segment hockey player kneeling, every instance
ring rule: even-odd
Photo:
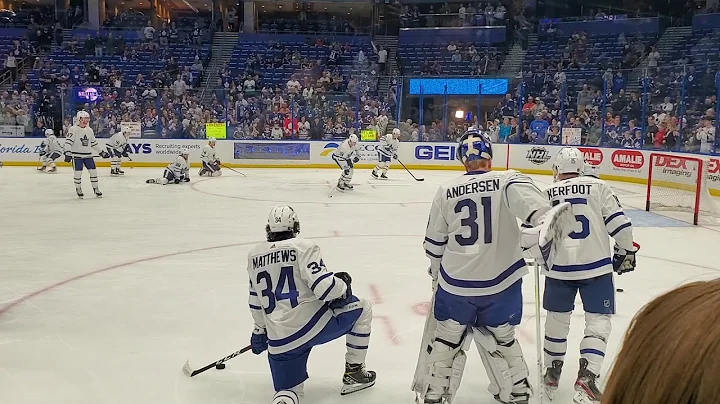
[[[149,179],[145,182],[162,185],[173,184],[178,184],[182,182],[190,182],[189,173],[189,165],[188,161],[189,155],[189,150],[182,150],[180,156],[177,157],[175,161],[168,165],[164,172],[163,177],[155,179]]]
[[[40,156],[42,160],[42,166],[38,170],[38,171],[50,173],[56,173],[57,171],[55,160],[61,156],[63,152],[62,148],[57,138],[54,133],[53,129],[46,129],[45,132],[46,140],[41,143],[41,147]]]
[[[220,170],[221,165],[220,161],[217,157],[215,148],[216,142],[215,138],[210,137],[208,140],[208,144],[204,145],[201,155],[202,167],[198,174],[201,176],[216,177],[222,175],[221,168]]]
[[[374,386],[376,373],[364,369],[371,331],[372,312],[371,303],[352,294],[350,275],[344,272],[331,272],[325,267],[319,246],[309,239],[296,238],[300,230],[300,224],[294,210],[288,206],[279,206],[271,210],[266,228],[267,240],[255,246],[248,255],[249,293],[249,307],[255,323],[251,338],[252,351],[257,355],[268,349],[268,356],[275,392],[272,404],[298,404],[303,396],[303,386],[307,377],[307,361],[313,346],[324,344],[344,336],[346,341],[345,370],[342,381],[341,396]]]
[[[489,135],[473,128],[460,138],[456,156],[466,168],[466,174],[441,186],[434,198],[425,237],[424,246],[431,263],[429,273],[433,279],[435,293],[426,322],[420,354],[412,386],[422,404],[451,403],[460,385],[466,360],[465,352],[474,339],[490,381],[489,391],[497,401],[505,403],[528,404],[532,392],[528,377],[528,369],[519,343],[515,337],[515,330],[522,318],[522,277],[528,272],[521,247],[542,264],[552,266],[554,247],[571,229],[574,219],[568,203],[552,208],[545,194],[539,190],[530,178],[514,170],[499,172],[491,170],[493,152]],[[529,229],[521,231],[515,218],[521,219]]]

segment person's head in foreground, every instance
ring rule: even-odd
[[[720,278],[712,281],[690,283],[658,297],[647,305],[634,317],[608,379],[602,403],[607,404],[713,404],[720,403],[720,320]]]

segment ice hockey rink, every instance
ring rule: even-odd
[[[248,345],[253,323],[247,305],[246,254],[254,242],[263,240],[267,215],[272,205],[291,204],[300,216],[302,236],[314,239],[322,248],[328,269],[349,272],[354,278],[353,291],[374,303],[373,331],[367,365],[378,373],[377,386],[342,398],[339,394],[344,363],[344,342],[337,341],[314,349],[309,362],[310,379],[305,384],[305,404],[414,403],[410,386],[431,289],[422,243],[430,202],[439,184],[462,173],[455,171],[417,171],[426,181],[417,183],[402,170],[390,170],[390,181],[370,180],[369,171],[356,171],[353,193],[330,192],[338,174],[337,170],[240,169],[247,178],[226,169],[222,178],[194,179],[188,184],[162,186],[146,184],[145,179],[161,176],[162,168],[125,168],[126,176],[112,179],[107,168],[101,170],[100,187],[105,197],[96,200],[85,173],[85,200],[78,200],[74,193],[72,175],[67,167],[60,167],[58,175],[38,174],[32,167],[2,167],[0,177],[0,404],[83,404],[87,403],[182,404],[268,404],[274,392],[265,355],[244,354],[227,362],[226,370],[210,370],[191,379],[180,371],[187,358],[196,369]],[[636,271],[616,278],[618,310],[603,373],[603,382],[632,316],[652,298],[683,283],[719,276],[720,266],[713,249],[720,245],[720,226],[696,226],[665,216],[644,212],[644,185],[612,183],[635,226],[635,239],[642,245]],[[456,404],[493,403],[485,372],[473,345]],[[537,386],[533,279],[531,274],[524,279],[525,311],[516,335],[525,352],[533,384]],[[556,403],[571,403],[584,320],[579,299],[571,330],[568,356]],[[547,176],[532,176],[543,189],[553,180]]]

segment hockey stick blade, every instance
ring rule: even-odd
[[[250,345],[249,345],[240,350],[233,353],[225,357],[207,365],[200,369],[194,370],[190,367],[189,360],[186,361],[182,369],[184,374],[188,377],[193,377],[229,360],[252,349]]]
[[[408,173],[413,179],[419,182],[424,181],[424,178],[419,178],[412,174],[412,173],[399,159],[397,160]]]

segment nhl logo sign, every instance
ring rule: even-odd
[[[527,160],[537,165],[545,164],[551,158],[549,150],[544,147],[533,147],[527,152],[526,156]]]

